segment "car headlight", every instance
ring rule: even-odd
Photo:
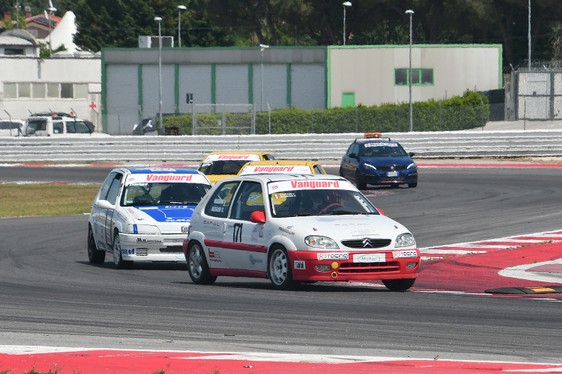
[[[156,235],[160,235],[161,233],[158,227],[153,225],[139,224],[133,224],[131,233],[136,234]]]
[[[409,247],[416,246],[416,242],[412,234],[410,233],[404,233],[399,235],[398,235],[396,239],[395,246],[396,248],[405,247]]]
[[[328,237],[322,236],[313,235],[309,236],[307,236],[304,240],[305,244],[313,248],[330,249],[339,249],[339,247],[336,242],[332,239]]]
[[[378,169],[374,166],[370,164],[366,163],[365,163],[362,165],[366,168],[365,169],[376,170]]]
[[[407,168],[408,169],[416,169],[416,164],[414,163],[412,163],[408,165]]]

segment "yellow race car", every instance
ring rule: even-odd
[[[224,178],[236,176],[242,167],[247,163],[253,161],[273,160],[274,156],[271,154],[266,152],[244,151],[237,151],[221,152],[217,151],[211,153],[203,159],[198,169],[200,172],[204,173],[213,184]]]

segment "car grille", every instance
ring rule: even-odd
[[[342,263],[339,270],[340,273],[376,273],[391,272],[395,272],[400,270],[400,266],[398,262],[379,262],[375,263]]]
[[[388,171],[402,171],[406,169],[406,166],[377,166],[377,169],[383,171],[387,172]]]
[[[341,242],[344,246],[352,248],[380,248],[388,246],[391,242],[391,239],[370,238],[362,238],[364,239],[349,240],[345,240]]]
[[[167,246],[169,247],[161,248],[160,251],[162,253],[183,253],[183,246]]]

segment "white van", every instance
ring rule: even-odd
[[[93,134],[93,130],[91,126],[88,126],[87,122],[80,119],[69,117],[34,116],[27,118],[24,134],[26,136],[46,136],[69,135],[89,135]]]
[[[18,120],[0,120],[0,137],[5,136],[23,136],[24,121]]]

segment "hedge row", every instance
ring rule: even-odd
[[[255,114],[255,134],[325,133],[341,133],[375,131],[384,132],[405,132],[410,131],[409,103],[403,104],[386,104],[378,106],[359,106],[351,108],[334,108],[325,110],[281,109]],[[432,100],[425,102],[417,102],[413,104],[413,131],[449,131],[483,127],[488,120],[490,110],[487,96],[468,90],[464,95],[442,100]],[[243,134],[252,133],[252,113],[197,113],[196,135]],[[167,133],[192,134],[192,114],[170,115],[164,118],[164,125]]]

